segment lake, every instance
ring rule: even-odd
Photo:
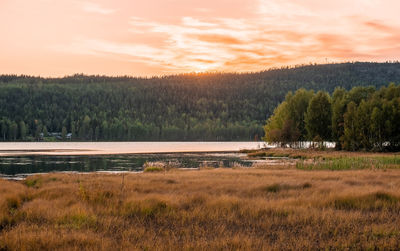
[[[265,146],[263,142],[4,142],[0,144],[0,177],[16,179],[25,177],[32,174],[54,172],[106,172],[143,171],[143,165],[147,162],[154,162],[166,164],[179,168],[199,168],[200,166],[223,167],[232,167],[236,165],[245,166],[250,166],[256,161],[246,159],[246,154],[241,154],[237,152],[242,149],[257,149]]]
[[[138,154],[161,153],[216,152],[236,152],[242,149],[255,149],[266,146],[264,142],[0,142],[0,156],[44,155],[93,155],[116,154]]]

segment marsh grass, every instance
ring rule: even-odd
[[[297,185],[281,184],[275,184],[264,186],[261,187],[260,190],[271,193],[276,193],[293,189],[306,189],[311,187],[312,186],[310,183],[306,182],[307,183]]]
[[[166,170],[162,167],[156,167],[150,166],[148,167],[147,167],[142,171],[147,172],[162,172]]]
[[[168,205],[167,202],[157,199],[151,198],[153,199],[147,199],[142,201],[130,202],[125,203],[123,213],[124,216],[132,218],[153,218],[157,216],[162,216],[169,212],[173,212],[173,208]]]
[[[374,193],[360,196],[346,196],[338,198],[331,202],[331,204],[335,209],[344,210],[356,210],[371,211],[375,210],[379,211],[384,210],[391,210],[395,211],[400,212],[399,198],[388,193],[382,192],[378,192]]]
[[[167,170],[167,167],[165,163],[159,162],[145,162],[145,164],[143,166],[143,171],[146,172],[162,172]]]
[[[400,153],[364,152],[356,152],[340,151],[336,151],[332,149],[321,150],[317,149],[304,149],[282,148],[270,148],[272,149],[256,150],[245,150],[241,152],[246,153],[250,157],[287,157],[295,159],[307,159],[330,158],[344,158],[342,157],[351,158],[362,158],[366,157],[371,158],[371,157],[376,158],[384,157],[394,158],[400,158]],[[397,159],[397,163],[399,163]]]
[[[0,180],[0,250],[290,250],[345,249],[398,249],[400,245],[400,170],[393,169],[383,170],[378,169],[350,170],[344,172],[323,170],[312,172],[289,168],[282,170],[254,169],[249,168],[185,171],[173,170],[162,173],[120,174],[53,174],[33,176],[22,182]]]
[[[76,212],[72,214],[66,215],[56,221],[56,224],[61,227],[64,227],[72,229],[91,228],[95,228],[97,223],[97,219],[96,216],[88,214],[87,212],[81,211],[80,212]]]
[[[303,160],[296,163],[296,168],[304,170],[339,170],[362,169],[390,169],[388,168],[396,169],[400,168],[400,156],[387,156],[383,157],[343,157],[339,158],[331,157],[327,157],[317,158],[312,161]]]
[[[288,157],[297,158],[297,156],[293,156],[289,153],[281,152],[276,152],[264,151],[260,150],[262,151],[247,152],[247,155],[250,157]],[[299,155],[298,157],[300,157]]]
[[[33,187],[38,188],[40,186],[41,182],[41,178],[39,176],[38,178],[26,179],[24,182],[24,184],[28,187]]]

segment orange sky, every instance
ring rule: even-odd
[[[333,1],[313,0],[95,0],[88,1],[72,0],[0,0],[0,74],[23,74],[47,76],[62,76],[77,73],[111,75],[153,76],[186,72],[217,71],[256,71],[284,65],[352,61],[379,61],[398,60],[400,56],[400,0],[337,0]]]

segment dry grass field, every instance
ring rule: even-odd
[[[174,170],[163,173],[119,174],[53,174],[34,176],[20,182],[0,180],[0,250],[220,250],[235,250],[330,249],[400,249],[400,170],[388,170],[312,171],[297,170],[293,167],[274,169],[222,169],[191,171]]]

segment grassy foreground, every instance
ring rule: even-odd
[[[400,170],[392,170],[308,171],[292,169],[243,169],[239,168],[192,171],[171,171],[164,173],[149,173],[120,175],[100,174],[53,174],[31,177],[22,182],[0,180],[0,250],[82,250],[264,250],[337,248],[342,249],[400,249]]]

